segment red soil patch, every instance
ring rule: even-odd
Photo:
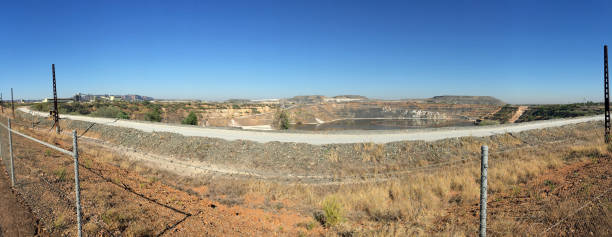
[[[570,164],[535,178],[524,185],[519,185],[510,191],[489,196],[488,207],[487,232],[494,235],[523,236],[543,235],[548,236],[612,236],[612,163],[612,159],[608,157],[596,157]],[[477,202],[450,208],[447,214],[437,219],[436,224],[430,231],[435,232],[445,231],[452,232],[453,226],[467,226],[468,231],[475,235],[478,231],[479,215],[479,206]]]

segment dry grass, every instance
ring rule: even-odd
[[[438,218],[452,207],[463,205],[473,205],[478,203],[480,171],[478,159],[476,161],[408,175],[389,181],[332,186],[314,186],[278,183],[273,181],[220,179],[209,185],[208,194],[213,198],[226,200],[225,204],[242,205],[245,196],[263,196],[267,203],[287,202],[285,207],[299,210],[305,213],[313,214],[313,218],[327,207],[332,206],[346,222],[329,225],[329,229],[339,234],[352,233],[365,236],[391,236],[424,235],[432,232]],[[551,144],[499,154],[491,154],[490,159],[489,180],[490,196],[493,200],[497,194],[507,192],[519,194],[521,186],[536,177],[574,161],[582,159],[597,159],[609,155],[610,151],[603,143],[598,133],[596,138],[592,132],[574,129],[568,132],[568,137],[584,138],[584,145]],[[385,156],[385,146],[371,143],[354,145],[355,155],[362,158],[362,162],[373,163],[381,163]],[[531,233],[529,228],[518,222],[511,216],[500,214],[490,227],[493,232],[502,233]],[[97,162],[108,162],[124,168],[135,169],[140,167],[113,154],[94,149],[88,149],[86,155],[95,158]],[[490,144],[491,151],[520,145],[524,142],[512,135],[495,136],[495,143]],[[459,148],[466,153],[480,153],[481,140],[474,138],[462,138]],[[446,234],[453,236],[470,236],[475,230],[468,226],[449,226],[441,228]],[[129,215],[125,219],[118,211],[103,214],[108,225],[120,227],[122,222],[129,222]],[[47,139],[52,143],[59,142],[69,142],[68,137],[51,134]],[[326,155],[327,160],[338,161],[338,152],[331,149]],[[560,218],[568,210],[561,209],[551,212],[551,219]],[[548,130],[541,130],[538,136],[546,137],[556,135]],[[139,233],[147,229],[133,225],[133,233]],[[421,166],[428,164],[427,160],[419,160]],[[567,206],[575,207],[579,204],[567,202]],[[329,204],[331,196],[334,200],[334,205]],[[555,185],[556,180],[550,180],[550,185]],[[447,159],[457,159],[462,157],[451,157]],[[106,195],[100,195],[101,200]]]
[[[362,162],[381,162],[385,156],[384,148],[385,150],[385,148],[384,144],[367,143],[363,143],[361,144],[356,144],[354,145],[354,149],[356,154],[361,154],[362,160]]]
[[[435,221],[451,207],[461,205],[473,205],[478,203],[479,193],[480,166],[476,158],[474,162],[464,165],[452,166],[415,174],[385,182],[348,185],[342,185],[334,188],[324,187],[279,184],[260,181],[247,182],[246,194],[300,201],[296,203],[295,208],[317,212],[313,207],[321,208],[320,204],[329,196],[337,197],[347,219],[347,224],[330,228],[341,235],[347,231],[369,236],[384,236],[415,235],[430,233]],[[519,193],[519,187],[536,177],[568,163],[586,157],[601,157],[609,152],[599,139],[594,139],[591,133],[588,137],[594,141],[585,145],[565,145],[551,144],[499,154],[490,155],[489,182],[490,197],[494,199],[496,194],[504,192]],[[355,145],[355,150],[362,154],[365,162],[377,162],[384,149],[375,144]],[[528,231],[513,219],[500,215],[492,229],[501,233],[508,233],[520,229]],[[450,235],[457,236],[470,235],[474,230],[467,227],[455,226],[444,229]],[[480,151],[480,147],[467,139],[462,147],[470,151]],[[519,140],[512,136],[508,135],[499,139],[512,145],[521,144]],[[360,223],[363,227],[356,227],[350,224]],[[586,136],[580,131],[575,131],[579,136]]]

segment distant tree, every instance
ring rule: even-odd
[[[158,109],[160,108],[155,108],[145,114],[145,120],[149,121],[160,122],[161,122],[161,111]]]
[[[279,116],[279,128],[284,130],[289,129],[289,115],[284,111],[282,111]]]
[[[117,114],[117,118],[122,119],[124,119],[129,120],[130,118],[129,114],[125,113],[127,112],[121,111]]]
[[[198,121],[197,117],[194,112],[190,112],[188,116],[182,120],[182,124],[195,125],[199,124],[198,123]]]
[[[97,107],[96,110],[91,113],[92,116],[97,117],[116,118],[118,117],[121,111],[118,107],[110,106],[100,106],[102,107]]]

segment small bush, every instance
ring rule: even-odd
[[[37,111],[48,112],[50,107],[50,103],[37,103],[33,105],[32,104],[32,109],[36,110]]]
[[[102,221],[112,229],[117,229],[121,231],[125,230],[129,225],[129,222],[135,218],[132,215],[129,210],[123,210],[116,208],[111,208],[106,211],[101,215]]]
[[[494,120],[483,120],[477,123],[479,124],[477,125],[482,126],[495,125],[499,125],[500,123],[500,121]]]
[[[66,177],[67,173],[65,168],[59,168],[54,171],[54,175],[55,175],[58,181],[65,181],[66,179]]]
[[[130,118],[130,116],[125,112],[121,111],[117,114],[117,118],[122,119],[129,120]]]
[[[198,123],[198,121],[197,117],[194,112],[190,112],[188,116],[182,120],[182,124],[195,125],[199,124]]]
[[[585,157],[590,158],[603,158],[607,157],[605,153],[604,155],[599,149],[595,148],[574,148],[566,155],[565,160],[569,160],[579,158]]]
[[[279,128],[283,130],[289,129],[290,126],[289,121],[289,115],[284,111],[282,111],[279,116]]]
[[[62,229],[66,227],[67,223],[66,217],[62,214],[58,215],[60,216],[57,216],[53,223],[53,227],[56,229]]]
[[[161,114],[159,113],[154,112],[150,112],[145,114],[145,120],[149,121],[160,122],[161,122]]]
[[[322,204],[323,213],[324,217],[325,217],[323,222],[326,227],[331,227],[336,225],[343,221],[344,221],[344,213],[343,208],[341,204],[336,197],[332,196],[327,196],[329,197],[326,197]]]
[[[119,108],[114,106],[101,106],[103,107],[98,107],[95,111],[91,113],[91,115],[96,117],[115,118],[123,118],[127,117],[129,120],[129,116]]]

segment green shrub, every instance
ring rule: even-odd
[[[59,168],[54,171],[54,173],[58,181],[65,181],[66,179],[66,169],[64,168]]]
[[[485,120],[487,119],[483,120],[479,122],[478,123],[479,126],[496,125],[499,125],[500,123],[500,121],[494,120]]]
[[[152,111],[145,114],[145,120],[149,121],[160,122],[161,122],[161,113],[159,111],[155,110],[156,111]]]
[[[198,121],[197,117],[194,112],[190,112],[188,116],[182,120],[182,124],[195,125],[197,125]]]
[[[37,103],[33,105],[32,104],[32,109],[39,111],[46,112],[50,111],[50,103]]]
[[[117,118],[122,119],[124,119],[129,120],[130,118],[130,117],[126,112],[122,111],[121,111],[117,114]]]
[[[547,105],[542,105],[532,106],[519,118],[518,122],[524,122],[536,120],[542,120],[560,118],[564,118],[595,115],[604,113],[604,108],[603,103],[598,103],[588,102],[586,103],[565,104]]]
[[[53,227],[56,229],[62,229],[66,227],[68,223],[67,222],[66,218],[63,214],[59,214],[55,219],[53,223]]]
[[[289,122],[289,118],[288,114],[284,111],[280,113],[279,118],[279,128],[284,130],[289,129],[290,125]]]
[[[325,218],[324,223],[326,227],[329,227],[334,226],[340,223],[340,222],[344,221],[344,213],[343,208],[341,204],[335,196],[330,196],[326,197],[322,204],[323,213]]]
[[[118,107],[112,106],[104,106],[100,107],[97,107],[95,111],[91,113],[92,116],[99,117],[111,118],[115,118],[119,117],[120,113],[122,113],[122,112]]]
[[[161,106],[157,104],[148,104],[147,107],[151,110],[145,114],[145,120],[149,121],[160,122],[161,122]]]

